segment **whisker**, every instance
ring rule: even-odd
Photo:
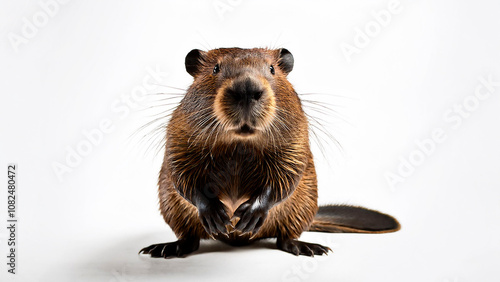
[[[187,89],[176,87],[167,85],[161,84],[152,83],[151,85],[155,85],[157,86],[169,88],[178,90],[186,92],[187,90]]]
[[[324,93],[310,92],[306,92],[304,93],[298,93],[299,97],[302,96],[323,96],[334,97],[343,98],[351,100],[358,100],[355,98],[350,96],[346,96],[337,94]]]
[[[163,95],[164,96],[168,95],[177,96],[185,96],[185,93],[169,92],[159,92],[155,93],[149,93],[144,95],[147,96],[159,96]]]

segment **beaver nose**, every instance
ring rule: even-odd
[[[239,102],[244,102],[249,103],[253,100],[258,101],[262,96],[264,91],[258,83],[254,80],[250,78],[235,81],[231,87],[227,89],[227,93],[234,101]]]

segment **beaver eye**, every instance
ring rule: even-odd
[[[216,74],[220,72],[220,68],[219,64],[217,64],[214,66],[213,73],[214,74]]]
[[[273,76],[275,74],[275,70],[272,64],[270,67],[270,71]]]

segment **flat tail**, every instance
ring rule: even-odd
[[[361,207],[341,205],[320,206],[318,212],[308,230],[309,231],[336,233],[386,233],[398,231],[401,227],[399,223],[394,217],[377,211]]]

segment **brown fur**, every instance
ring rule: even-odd
[[[197,180],[210,178],[220,189],[218,197],[225,204],[230,218],[236,208],[250,197],[254,186],[269,184],[276,189],[276,198],[283,198],[285,194],[289,196],[271,209],[267,218],[255,238],[286,236],[297,239],[302,232],[308,228],[317,211],[316,175],[309,145],[307,121],[297,95],[283,73],[277,67],[274,79],[265,86],[272,90],[267,92],[269,102],[265,104],[264,117],[262,123],[263,131],[257,136],[246,138],[231,135],[215,125],[208,129],[202,125],[218,122],[216,110],[223,107],[222,101],[221,87],[212,76],[198,75],[179,106],[174,112],[167,128],[167,142],[164,161],[160,174],[159,185],[160,208],[165,221],[171,226],[177,237],[182,238],[188,232],[194,232],[201,238],[209,238],[199,221],[196,207],[184,198],[174,187],[175,184],[185,195],[189,195]],[[209,73],[215,64],[222,61],[225,56],[241,56],[240,60],[230,62],[235,69],[245,67],[256,67],[261,61],[278,66],[278,50],[258,49],[247,50],[232,48],[230,49],[219,49],[207,52],[201,72]],[[207,168],[220,171],[222,175],[211,177],[206,175]],[[233,232],[235,240],[246,240]],[[246,167],[253,167],[253,171],[246,171]],[[230,84],[232,80],[226,80],[224,84]],[[274,116],[269,114],[273,108]],[[247,166],[241,164],[248,160]]]
[[[205,229],[200,219],[199,211],[192,201],[199,188],[206,195],[222,202],[229,219],[242,203],[258,197],[262,187],[271,187],[270,198],[274,204],[269,210],[261,227],[256,234],[240,232],[227,224],[227,234],[213,234],[216,238],[231,244],[245,244],[257,239],[273,237],[278,238],[278,247],[291,253],[312,255],[326,253],[329,248],[314,244],[289,241],[298,238],[303,231],[310,230],[333,232],[349,231],[364,232],[362,227],[338,226],[326,217],[316,217],[318,211],[316,173],[309,144],[308,125],[299,97],[286,77],[293,67],[293,56],[288,66],[280,52],[289,52],[283,49],[274,50],[259,48],[252,49],[222,48],[206,52],[195,50],[199,56],[194,60],[186,57],[186,68],[195,79],[180,104],[175,110],[167,127],[165,155],[159,178],[160,209],[164,219],[179,238],[179,242],[153,245],[141,251],[156,256],[164,256],[165,249],[171,248],[180,256],[179,250],[175,251],[175,246],[184,248],[199,238],[204,239],[212,237]],[[242,112],[228,94],[234,84],[247,81],[259,85],[261,92],[256,92],[250,113]],[[248,124],[251,129],[247,135],[242,129]],[[183,253],[189,253],[197,248],[196,242],[193,247]],[[231,222],[234,226],[239,218],[233,218]],[[338,218],[349,221],[342,213]],[[163,248],[160,254],[156,248]]]

